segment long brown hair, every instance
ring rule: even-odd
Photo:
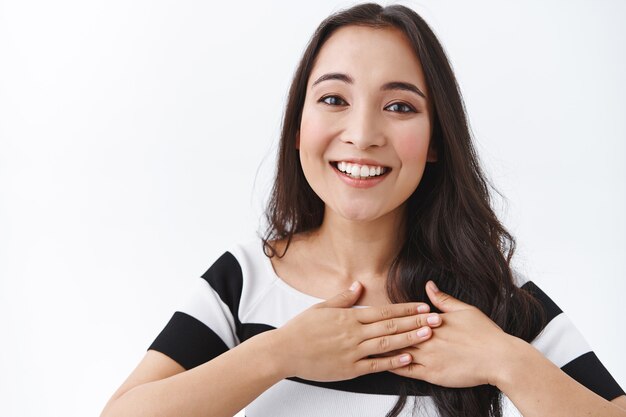
[[[432,102],[434,116],[431,140],[437,151],[438,162],[427,164],[419,186],[409,198],[406,212],[405,233],[406,238],[389,271],[386,288],[390,300],[395,303],[426,300],[425,283],[432,278],[443,291],[477,307],[508,333],[530,342],[542,327],[542,312],[534,298],[515,284],[510,265],[516,242],[499,221],[491,207],[490,186],[481,168],[473,145],[462,98],[456,79],[441,44],[423,19],[415,11],[400,5],[383,7],[369,2],[332,14],[319,25],[302,56],[290,88],[283,122],[276,176],[266,213],[268,226],[263,242],[267,256],[280,256],[270,242],[281,238],[290,242],[293,235],[318,228],[323,221],[324,204],[305,180],[295,143],[300,126],[307,85],[315,59],[325,41],[337,28],[348,25],[358,25],[376,28],[398,28],[404,33],[421,63]],[[497,387],[486,385],[469,388],[448,388],[427,384],[428,391],[442,417],[502,416],[501,394]],[[418,391],[412,380],[407,377],[404,389],[388,417],[398,416],[409,395],[416,395]]]

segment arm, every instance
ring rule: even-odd
[[[422,303],[410,303],[363,309],[350,309],[360,296],[363,287],[357,286],[356,290],[348,290],[327,301],[312,306],[278,329],[270,330],[253,337],[210,360],[187,371],[168,357],[156,351],[149,351],[144,360],[108,403],[101,417],[136,416],[209,416],[213,417],[232,416],[281,379],[294,376],[317,381],[332,381],[348,379],[368,373],[384,371],[402,366],[411,361],[410,355],[396,355],[386,358],[370,358],[370,356],[407,347],[428,339],[430,330],[423,334],[415,329],[426,330],[428,317],[437,314],[426,314],[428,306]],[[401,361],[401,356],[407,356],[407,361]]]
[[[520,339],[507,335],[508,340],[502,347],[510,350],[506,357],[501,358],[499,367],[501,371],[495,380],[495,384],[515,405],[524,417],[559,416],[575,417],[582,416],[622,417],[626,416],[626,410],[618,406],[619,402],[623,402],[624,396],[618,397],[611,403],[572,379],[529,344]]]
[[[254,337],[212,360],[188,371],[178,373],[169,377],[138,385],[110,401],[102,413],[100,417],[131,416],[215,416],[233,416],[263,392],[283,378],[277,362],[276,347],[272,345],[272,330]]]
[[[617,405],[624,402],[619,397],[613,403],[601,397],[575,381],[528,343],[504,332],[478,309],[440,291],[430,282],[426,290],[434,305],[445,313],[440,316],[444,324],[434,332],[432,337],[417,349],[404,349],[415,358],[410,366],[390,371],[399,375],[425,380],[432,383],[448,387],[469,387],[486,384],[495,385],[508,396],[524,417],[575,417],[579,416],[616,417],[626,417],[626,411]]]
[[[626,410],[626,395],[622,395],[612,400],[611,402],[620,408],[624,410]]]

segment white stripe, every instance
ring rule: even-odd
[[[264,392],[246,407],[246,417],[263,417],[267,416],[278,417],[312,417],[327,416],[350,417],[383,417],[396,403],[399,395],[387,395],[354,393],[319,387],[288,380],[282,380]],[[414,417],[435,417],[439,415],[436,410],[430,397],[418,397],[418,405]],[[400,416],[407,417],[412,416],[413,399],[409,398]]]
[[[195,318],[203,323],[217,334],[228,347],[232,348],[239,343],[236,333],[234,320],[229,308],[221,299],[217,293],[204,278],[197,278],[194,282],[190,289],[190,295],[187,299],[185,304],[178,311],[183,312]]]
[[[258,308],[271,308],[270,302],[266,298],[267,293],[273,289],[272,283],[273,279],[272,275],[268,273],[266,266],[268,263],[271,267],[271,261],[263,254],[262,244],[259,238],[244,244],[236,245],[229,251],[236,259],[242,271],[243,281],[238,317],[242,323],[262,323],[277,327],[276,323],[272,321],[268,321],[265,317],[251,314],[252,311]]]
[[[580,356],[592,350],[582,335],[565,314],[561,313],[551,320],[538,336],[533,340],[531,344],[540,351],[551,361],[560,368]]]

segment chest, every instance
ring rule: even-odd
[[[352,280],[339,277],[331,271],[316,268],[314,265],[304,263],[286,262],[273,259],[272,264],[277,276],[282,282],[296,291],[321,300],[326,300],[335,296],[348,289],[352,282]],[[372,306],[387,305],[391,303],[387,295],[385,287],[386,277],[382,276],[375,276],[359,280],[363,288],[361,295],[355,305]]]

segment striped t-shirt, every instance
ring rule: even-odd
[[[197,280],[187,300],[176,312],[149,348],[164,353],[188,370],[206,362],[261,332],[280,327],[302,311],[323,300],[298,291],[277,276],[269,258],[264,254],[261,241],[257,239],[242,245],[237,245],[223,255]],[[389,372],[380,372],[342,381],[330,382],[317,382],[294,378],[285,379],[269,388],[245,408],[246,417],[323,417],[328,416],[383,417],[396,403],[400,385],[405,378]],[[592,351],[582,336],[556,304],[533,283],[516,274],[518,285],[531,291],[543,305],[547,316],[547,325],[531,344],[570,376],[608,401],[625,394]],[[417,405],[415,416],[438,416],[429,396],[416,397]],[[401,416],[410,416],[415,404],[408,400]]]

